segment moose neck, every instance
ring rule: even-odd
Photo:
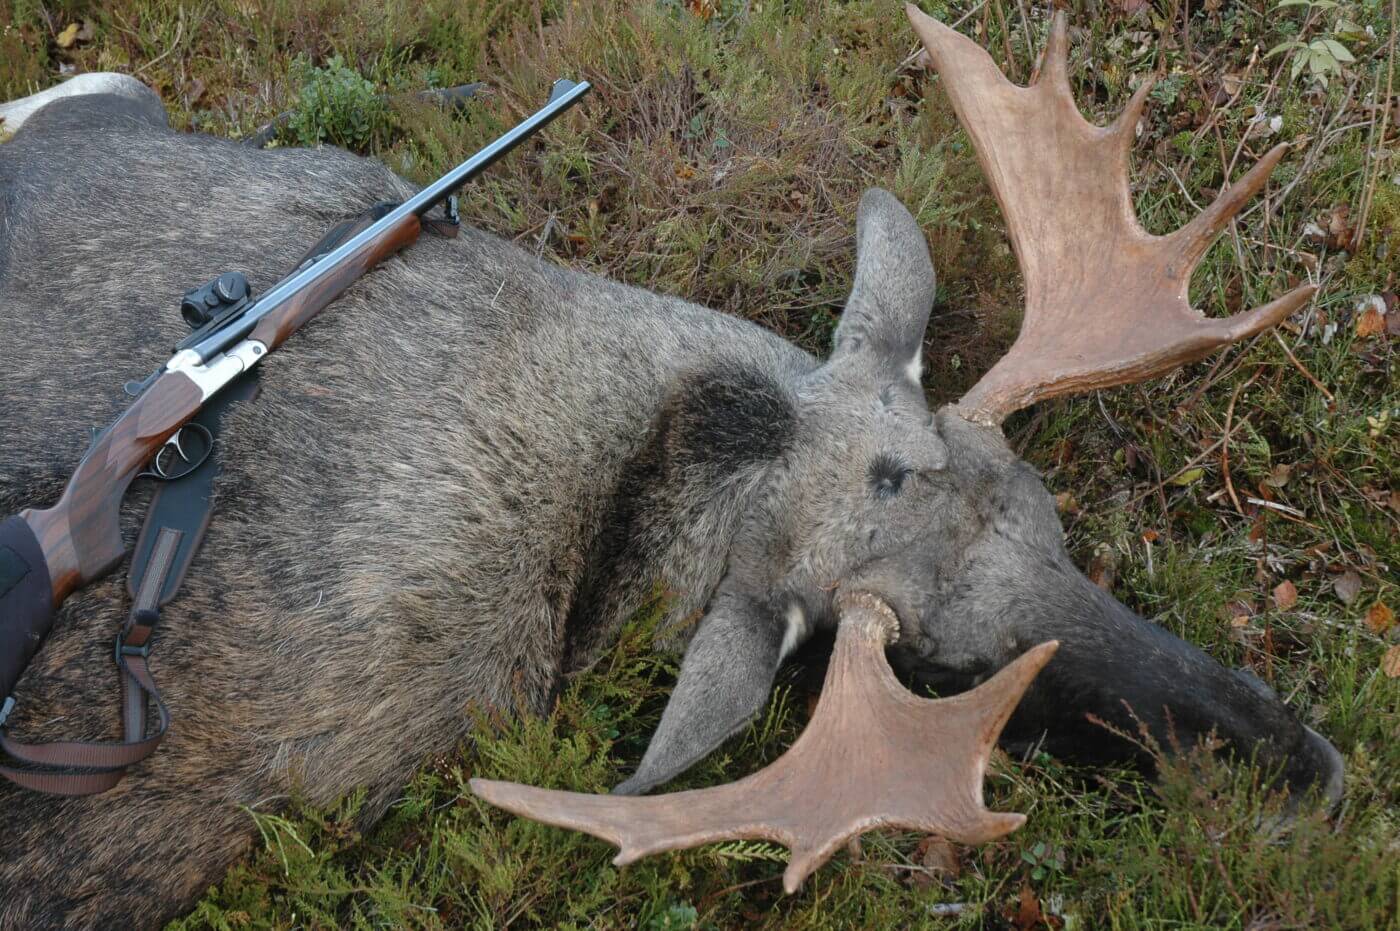
[[[701,609],[724,572],[729,548],[742,517],[764,489],[771,466],[780,459],[795,430],[795,415],[787,393],[771,373],[752,365],[729,361],[682,373],[668,386],[640,443],[624,463],[605,499],[567,625],[569,664],[581,662],[605,641],[607,633],[645,602],[660,586],[671,601],[670,616],[680,619]]]
[[[532,457],[545,460],[531,471],[549,475],[552,496],[579,521],[527,544],[536,553],[530,560],[572,566],[568,598],[561,598],[565,669],[579,665],[657,592],[665,592],[669,621],[686,617],[704,608],[724,572],[732,540],[743,515],[795,429],[791,387],[819,364],[815,359],[761,327],[680,300],[635,289],[601,278],[530,262],[530,275],[472,276],[473,331],[493,341],[472,356],[501,367],[500,377],[472,380],[463,387],[472,394],[488,379],[494,396],[508,390],[507,404],[495,397],[469,403],[468,412],[511,410],[509,418],[489,417],[475,433],[506,434],[517,427]],[[478,233],[464,231],[478,263],[515,248]],[[514,270],[525,264],[517,256],[500,255],[499,265]],[[540,498],[532,488],[519,496],[528,502]],[[549,397],[540,396],[539,384],[549,385]]]

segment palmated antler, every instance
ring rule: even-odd
[[[1119,118],[1110,127],[1095,127],[1081,116],[1068,83],[1066,13],[1056,13],[1038,79],[1027,88],[1009,83],[983,48],[908,4],[906,10],[974,147],[1003,214],[1025,280],[1026,298],[1023,326],[1010,351],[957,403],[964,417],[996,425],[1010,413],[1046,398],[1143,380],[1204,356],[1223,345],[1257,333],[1287,317],[1310,299],[1316,287],[1303,285],[1264,306],[1223,319],[1207,319],[1188,304],[1191,273],[1217,235],[1261,187],[1287,148],[1278,144],[1189,224],[1166,236],[1149,235],[1137,221],[1128,184],[1128,156],[1151,82],[1140,86]]]
[[[624,866],[646,855],[729,839],[766,839],[792,849],[783,885],[790,894],[850,837],[884,826],[923,830],[965,843],[981,843],[1011,832],[1025,821],[1023,814],[990,812],[982,804],[982,781],[992,746],[1027,687],[1059,646],[1049,641],[1028,651],[977,688],[951,698],[932,700],[915,697],[896,680],[884,657],[885,645],[899,635],[896,615],[884,602],[866,592],[839,595],[840,623],[835,647],[817,708],[806,730],[785,754],[763,770],[729,785],[648,797],[595,795],[549,790],[485,779],[471,779],[471,791],[494,805],[541,822],[590,833],[621,847],[613,863]]]

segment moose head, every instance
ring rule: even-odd
[[[1148,379],[1274,325],[1308,302],[1315,288],[1302,286],[1265,306],[1224,319],[1206,319],[1187,303],[1190,274],[1212,241],[1263,184],[1285,150],[1277,146],[1187,226],[1167,236],[1151,236],[1137,223],[1128,186],[1128,154],[1150,86],[1141,86],[1115,124],[1095,128],[1079,114],[1068,84],[1065,14],[1056,15],[1039,76],[1028,88],[1009,83],[981,47],[909,6],[909,16],[972,142],[1003,214],[1027,287],[1024,322],[1011,350],[960,400],[931,413],[920,385],[920,349],[934,294],[934,274],[920,229],[893,196],[868,191],[858,209],[856,279],[828,360],[758,406],[747,428],[769,430],[782,450],[747,478],[757,488],[729,556],[727,573],[686,651],[676,687],[637,772],[609,797],[580,796],[474,779],[476,793],[516,813],[597,834],[623,846],[617,861],[729,837],[765,837],[793,846],[790,891],[848,836],[882,823],[915,826],[974,842],[1014,829],[1021,818],[983,810],[980,781],[987,753],[1024,692],[1011,734],[1070,756],[1099,758],[1125,749],[1099,721],[1134,730],[1140,722],[1165,743],[1219,735],[1238,755],[1277,768],[1292,789],[1319,787],[1333,800],[1340,790],[1341,757],[1252,675],[1232,671],[1117,602],[1072,567],[1054,505],[1037,474],[1010,451],[999,428],[1004,417],[1039,400]],[[685,770],[749,720],[765,701],[778,665],[807,634],[841,615],[836,649],[817,714],[796,746],[771,767],[731,786],[641,799],[615,797],[644,792]],[[968,693],[939,701],[917,699],[895,681],[882,656],[914,682]]]

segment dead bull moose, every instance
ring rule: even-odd
[[[67,800],[0,788],[0,925],[149,926],[179,913],[250,845],[246,811],[298,792],[318,804],[367,786],[369,815],[381,812],[424,756],[449,751],[467,731],[467,705],[542,713],[562,675],[586,662],[664,580],[677,620],[703,610],[657,733],[622,795],[643,792],[680,773],[743,725],[763,704],[780,662],[841,609],[892,642],[887,657],[913,681],[965,690],[1049,639],[1061,643],[1010,722],[1007,741],[1046,740],[1049,750],[1073,757],[1127,752],[1086,714],[1189,741],[1214,731],[1238,753],[1278,769],[1291,788],[1340,793],[1341,757],[1253,676],[1232,671],[1114,601],[1071,566],[1053,504],[1036,474],[1010,452],[997,424],[1009,413],[1042,398],[1148,378],[1276,323],[1309,300],[1309,287],[1224,321],[1201,318],[1185,301],[1190,269],[1283,154],[1273,150],[1190,225],[1166,237],[1147,236],[1133,218],[1126,162],[1146,87],[1112,127],[1093,128],[1077,113],[1065,75],[1065,17],[1057,18],[1041,76],[1029,89],[1011,86],[976,45],[911,9],[910,13],[997,194],[1027,285],[1025,324],[1012,350],[961,400],[931,414],[920,387],[920,347],[934,292],[934,273],[918,225],[889,194],[872,189],[858,206],[855,283],[829,359],[820,361],[749,322],[550,264],[480,231],[419,243],[363,280],[264,369],[262,394],[227,417],[218,512],[182,594],[161,618],[154,663],[177,721],[161,752],[107,795]],[[256,151],[224,140],[169,131],[155,95],[132,80],[113,79],[104,93],[0,110],[23,125],[0,149],[0,508],[53,500],[87,443],[83,428],[116,414],[122,381],[144,371],[183,326],[162,300],[226,268],[248,269],[260,289],[339,217],[412,189],[379,164],[333,149]],[[70,599],[16,694],[15,735],[110,736],[111,630],[125,596],[111,577]],[[979,740],[957,755],[929,728],[882,745],[886,758],[930,760],[930,781],[981,767]],[[869,649],[849,650],[833,704],[888,673]],[[826,759],[798,773],[808,796],[845,791]],[[725,824],[722,804],[676,827],[657,850]],[[1000,701],[1012,700],[1048,649],[1026,658]],[[133,533],[146,493],[137,492],[123,515]]]

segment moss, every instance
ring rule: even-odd
[[[1393,290],[1400,285],[1396,279],[1395,270],[1400,261],[1400,166],[1393,158],[1386,166],[1375,165],[1372,170],[1378,174],[1360,248],[1348,261],[1345,272],[1348,283],[1359,290],[1369,285]]]

